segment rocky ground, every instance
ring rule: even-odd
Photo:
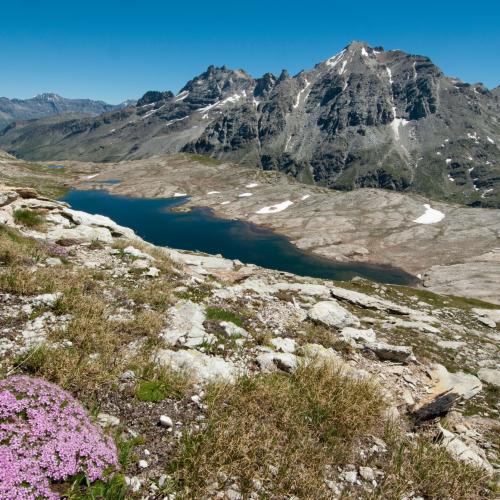
[[[380,285],[359,278],[345,283],[303,278],[222,258],[151,246],[106,217],[86,214],[42,196],[30,188],[2,188],[0,192],[0,363],[2,374],[31,373],[62,385],[85,403],[99,422],[113,433],[119,445],[126,498],[432,498],[494,498],[498,492],[500,384],[500,309],[489,303],[405,287]],[[259,193],[277,189],[265,174],[254,173],[252,204],[244,205],[250,214],[264,200]],[[280,180],[279,198],[303,193],[322,198],[326,193]],[[169,196],[171,188],[194,195],[191,203],[197,204],[197,191],[180,181],[163,185],[158,181],[156,196]],[[204,184],[204,191],[216,190],[222,167]],[[236,205],[240,203],[233,187],[231,196],[220,188],[222,196]],[[405,213],[414,218],[421,215],[411,203]],[[249,172],[243,170],[238,182],[250,183]],[[108,179],[125,166],[109,166]]]

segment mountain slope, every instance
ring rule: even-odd
[[[56,116],[74,113],[95,116],[124,106],[133,102],[116,105],[108,104],[102,101],[98,101],[87,99],[68,99],[53,93],[45,93],[26,100],[16,99],[0,98],[0,128],[12,122],[19,120],[29,120],[52,116]]]
[[[353,42],[337,55],[317,65],[310,71],[291,77],[284,71],[278,78],[269,73],[256,80],[243,71],[212,67],[188,83],[178,95],[149,92],[136,106],[93,118],[68,120],[55,124],[40,123],[14,124],[0,136],[0,146],[12,153],[30,159],[81,159],[97,161],[144,158],[156,154],[183,151],[203,154],[265,169],[276,169],[291,173],[301,180],[339,189],[370,187],[417,191],[432,197],[474,205],[498,207],[500,203],[500,125],[496,119],[500,110],[498,90],[490,91],[481,84],[469,85],[446,75],[426,57],[374,48],[360,42]]]

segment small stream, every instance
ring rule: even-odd
[[[171,211],[171,209],[185,203],[186,198],[164,199],[140,199],[111,195],[103,190],[75,190],[68,193],[63,199],[75,209],[108,216],[119,224],[131,228],[144,239],[156,245],[212,254],[220,254],[229,259],[238,259],[245,263],[252,263],[263,267],[301,275],[336,280],[348,280],[357,275],[380,283],[402,284],[413,284],[417,281],[413,276],[399,269],[356,262],[342,263],[320,257],[297,248],[287,238],[267,229],[245,222],[216,218],[209,209],[196,208],[188,212]]]

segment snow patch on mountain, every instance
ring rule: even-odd
[[[277,213],[283,211],[293,204],[293,202],[289,200],[273,205],[261,208],[261,209],[256,212],[256,214],[268,214]]]
[[[440,222],[445,217],[444,213],[432,208],[429,204],[424,204],[424,208],[426,209],[425,213],[413,221],[413,222],[421,224],[432,224]]]

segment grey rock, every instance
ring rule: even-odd
[[[263,372],[271,372],[277,369],[288,372],[293,372],[297,368],[298,364],[298,360],[296,356],[290,353],[277,353],[272,352],[268,353],[263,353],[257,356],[256,360],[258,364]]]
[[[198,304],[188,300],[181,300],[169,309],[168,316],[169,326],[160,333],[160,337],[165,340],[167,344],[172,345],[180,344],[189,347],[195,347],[207,342],[211,343],[217,340],[212,334],[207,333],[203,325],[206,318],[204,308]]]
[[[474,308],[470,310],[476,317],[480,322],[492,328],[495,328],[497,323],[500,323],[500,309],[488,309]]]
[[[308,312],[308,316],[313,320],[328,326],[339,328],[350,327],[348,326],[356,327],[360,327],[360,320],[343,307],[339,305],[336,301],[331,300],[329,301],[322,301],[315,304]]]
[[[149,269],[144,273],[144,277],[145,276],[153,278],[157,277],[160,275],[160,271],[158,268],[154,267],[149,267]]]
[[[480,380],[475,376],[471,374],[462,372],[458,372],[450,373],[443,365],[437,364],[433,364],[429,373],[429,374],[434,383],[434,385],[432,389],[431,398],[447,392],[450,392],[456,394],[466,400],[472,398],[482,390],[482,385]]]
[[[326,348],[320,344],[310,343],[301,346],[298,350],[298,354],[304,357],[307,363],[313,363],[334,365],[338,365],[343,364],[343,361],[339,354],[331,348]]]
[[[414,312],[409,308],[384,299],[379,298],[375,295],[369,295],[362,293],[338,287],[330,287],[331,294],[338,299],[343,300],[361,307],[369,309],[374,309],[386,312],[408,315]]]
[[[50,267],[54,267],[62,265],[62,263],[61,259],[52,257],[51,258],[47,258],[45,262]]]
[[[56,293],[51,293],[38,295],[34,297],[31,301],[32,305],[37,306],[41,306],[41,305],[50,307],[50,306],[54,305],[59,298],[63,296],[61,292],[54,292]]]
[[[4,192],[0,192],[0,207],[3,207],[11,203],[18,198],[19,195],[14,191],[2,191]]]
[[[100,412],[97,416],[97,423],[103,427],[116,427],[120,425],[120,420],[118,417],[102,412]]]
[[[159,364],[170,368],[174,370],[191,376],[194,380],[202,382],[220,380],[229,381],[233,381],[238,374],[244,371],[238,368],[234,363],[215,356],[210,356],[192,349],[188,349],[176,351],[161,348],[153,359]]]
[[[351,471],[346,471],[340,474],[340,477],[342,480],[351,484],[355,484],[357,480],[357,471],[353,470]]]
[[[375,342],[376,338],[376,335],[373,329],[362,330],[360,329],[349,327],[347,327],[341,330],[340,337],[341,339],[349,341],[349,340],[353,340],[357,342]]]
[[[296,350],[296,341],[290,338],[284,338],[278,337],[272,339],[270,341],[277,351],[280,351],[286,353],[294,353]]]
[[[439,426],[441,441],[441,445],[455,458],[472,464],[483,469],[490,474],[493,472],[493,468],[486,458],[481,456],[481,452],[478,448],[474,449],[456,436],[455,434]]]
[[[109,229],[104,227],[92,227],[84,225],[80,225],[72,228],[57,227],[49,229],[47,233],[48,238],[52,240],[68,239],[75,240],[81,240],[87,242],[98,241],[104,243],[113,243],[113,238]]]
[[[109,218],[108,217],[96,214],[92,215],[85,212],[77,211],[69,208],[65,208],[62,213],[62,215],[66,216],[76,224],[87,226],[91,226],[107,228],[114,236],[124,236],[130,239],[136,238],[135,234],[133,230],[119,225]]]
[[[173,422],[171,418],[165,415],[161,415],[159,419],[159,424],[164,427],[168,428],[172,428],[173,426]]]
[[[359,473],[362,478],[367,481],[373,481],[375,478],[375,474],[372,468],[370,467],[359,467]]]
[[[438,341],[437,344],[440,347],[446,349],[456,350],[467,345],[467,343],[463,341]]]
[[[224,329],[227,335],[231,337],[240,338],[248,338],[249,336],[248,332],[243,328],[238,326],[231,322],[222,321],[220,324]]]
[[[380,359],[386,361],[390,361],[403,363],[408,362],[412,355],[413,355],[412,348],[407,346],[403,346],[393,345],[382,342],[369,342],[364,344],[364,348],[374,353]]]
[[[150,263],[150,261],[145,259],[136,259],[138,260],[134,260],[131,264],[130,267],[134,269],[144,270],[145,269],[149,269]]]
[[[323,299],[327,299],[330,298],[330,292],[329,288],[324,285],[303,283],[277,283],[272,286],[277,291],[286,291],[295,292],[301,295],[306,296],[319,297]]]
[[[496,387],[500,387],[500,370],[498,369],[481,368],[477,374],[480,380]]]
[[[154,260],[152,256],[149,254],[138,249],[133,246],[127,246],[127,247],[123,249],[123,253],[144,261],[147,261]]]

